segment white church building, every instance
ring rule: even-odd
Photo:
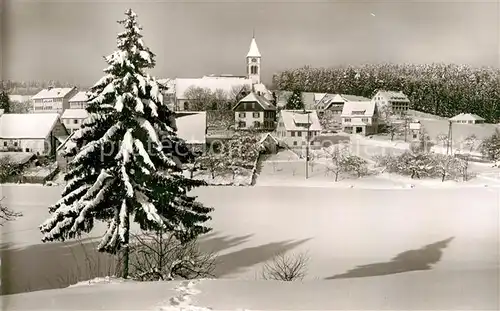
[[[211,75],[200,78],[175,78],[173,87],[175,94],[173,97],[173,108],[177,111],[188,111],[193,110],[188,93],[191,87],[207,89],[213,92],[220,90],[224,91],[228,96],[240,91],[246,95],[252,91],[259,94],[269,100],[272,100],[272,94],[261,82],[261,55],[256,42],[255,37],[253,37],[246,58],[246,76],[226,75]]]

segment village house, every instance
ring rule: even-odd
[[[419,141],[420,139],[421,134],[422,130],[422,126],[419,120],[415,122],[413,122],[409,123],[409,132],[410,140],[415,141]]]
[[[34,114],[0,114],[0,150],[5,151],[28,152],[43,155],[54,155],[58,146],[69,134],[67,130],[61,122],[59,114],[55,113],[50,113]]]
[[[51,87],[42,90],[31,98],[33,105],[33,113],[57,113],[62,114],[65,110],[70,108],[69,101],[78,91],[76,87],[70,88],[56,88]]]
[[[485,119],[475,114],[465,113],[461,113],[449,119],[451,122],[459,124],[483,124],[485,121]]]
[[[316,110],[282,110],[279,114],[277,127],[275,133],[276,138],[283,144],[291,148],[300,148],[306,145],[306,141],[313,142],[315,137],[319,135],[322,129],[319,120]]]
[[[360,96],[344,94],[325,94],[318,102],[316,106],[320,113],[321,114],[326,111],[331,112],[330,116],[336,120],[333,121],[340,123],[340,117],[342,113],[343,107],[346,102],[360,102],[369,101],[371,99]]]
[[[74,96],[70,99],[69,100],[69,109],[85,109],[87,106],[88,97],[85,91],[80,91]]]
[[[246,56],[246,75],[241,76],[226,74],[205,76],[201,78],[190,79],[186,78],[177,78],[173,84],[175,85],[174,106],[174,111],[182,111],[199,110],[194,108],[192,101],[197,99],[190,98],[189,93],[189,89],[198,88],[213,92],[223,92],[229,99],[246,96],[249,92],[253,91],[269,100],[272,100],[272,93],[261,82],[261,55],[256,42],[255,37],[253,37],[250,46],[249,50]]]
[[[79,129],[83,123],[84,120],[88,118],[88,112],[84,109],[66,109],[62,115],[61,118],[62,123],[63,123],[69,132],[70,133],[72,133]]]
[[[341,117],[342,121],[341,122],[342,131],[346,133],[355,134],[368,135],[377,133],[379,124],[378,119],[378,113],[376,104],[372,101],[364,101],[360,102],[346,102],[343,106]]]
[[[372,100],[378,108],[379,110],[383,109],[387,109],[390,114],[395,115],[402,116],[407,114],[410,107],[410,102],[407,96],[402,92],[380,90],[373,96]]]
[[[268,100],[262,96],[252,92],[240,100],[233,108],[235,115],[235,129],[242,130],[254,129],[258,130],[273,131],[275,127],[276,113],[276,107]]]

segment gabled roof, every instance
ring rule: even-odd
[[[268,100],[264,97],[256,94],[255,92],[251,92],[246,96],[239,101],[233,108],[234,109],[240,105],[242,103],[257,103],[265,110],[276,110],[276,107]]]
[[[206,112],[195,112],[186,114],[176,117],[177,136],[183,139],[188,144],[205,144],[206,140],[207,120]]]
[[[314,101],[317,103],[323,99],[327,94],[328,93],[314,93]]]
[[[387,100],[394,101],[405,101],[409,102],[409,100],[406,95],[402,92],[400,91],[391,91],[379,90],[374,97],[378,94],[381,96],[385,97]]]
[[[276,137],[275,137],[270,133],[263,133],[261,136],[261,140],[260,138],[259,143],[263,143],[266,139],[268,137],[269,137],[273,140],[278,144],[279,142]]]
[[[175,81],[175,91],[177,99],[185,99],[185,91],[192,87],[208,88],[213,92],[219,89],[229,93],[232,92],[233,87],[242,87],[247,86],[250,90],[252,86],[252,80],[244,78],[236,77],[214,77],[206,76],[202,78],[189,79],[185,78],[177,78]]]
[[[71,102],[84,102],[88,101],[88,96],[87,96],[85,91],[81,91],[79,92],[68,101]]]
[[[280,113],[281,119],[284,124],[286,131],[297,130],[307,130],[307,126],[303,126],[300,124],[310,124],[309,130],[314,131],[321,131],[322,129],[319,120],[318,116],[315,110],[306,110],[304,113],[304,110],[282,110]]]
[[[342,112],[341,116],[362,116],[371,117],[374,115],[375,111],[375,103],[371,101],[353,102],[348,101],[344,103]]]
[[[253,88],[256,93],[258,93],[260,92],[263,97],[269,100],[272,100],[272,92],[268,90],[266,86],[264,84],[260,83],[259,84],[255,84],[254,83]]]
[[[62,113],[61,119],[86,119],[88,116],[88,112],[84,109],[66,109],[63,114]]]
[[[59,114],[55,113],[32,113],[28,114],[4,114],[0,116],[0,138],[5,139],[45,139],[50,133],[59,119]]]
[[[261,55],[258,48],[255,38],[252,38],[252,39],[247,57],[261,57]]]
[[[32,97],[32,99],[38,99],[59,98],[63,98],[76,88],[74,87],[72,88],[50,88],[44,89],[42,90]]]
[[[475,114],[469,114],[471,113],[464,114],[466,113],[461,113],[457,115],[449,119],[449,120],[456,121],[485,121],[485,119]]]
[[[324,109],[329,109],[332,104],[338,102],[353,102],[370,101],[370,99],[365,97],[361,96],[346,94],[327,94],[329,95],[325,96],[321,103],[323,105]]]

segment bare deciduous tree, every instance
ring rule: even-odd
[[[18,212],[16,212],[7,207],[2,204],[2,202],[4,198],[2,197],[0,200],[0,226],[4,226],[2,225],[6,222],[15,220],[17,217],[21,217],[22,215],[22,213]]]
[[[348,146],[343,144],[338,145],[332,145],[327,148],[323,148],[323,151],[326,157],[331,161],[327,168],[328,172],[332,172],[334,174],[335,180],[337,183],[340,173],[345,170],[345,158],[349,155]]]
[[[307,273],[307,268],[309,260],[309,255],[305,252],[297,254],[292,254],[288,255],[285,253],[280,254],[276,256],[269,262],[265,264],[262,270],[262,278],[265,280],[292,281],[303,280]]]
[[[132,236],[132,241],[130,245],[130,275],[133,279],[141,281],[149,281],[202,278],[207,277],[214,277],[213,274],[216,264],[216,255],[212,253],[205,253],[199,250],[198,246],[196,241],[186,243],[182,243],[176,239],[173,235],[158,231],[153,232],[144,232]]]

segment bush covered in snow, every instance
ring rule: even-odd
[[[487,122],[496,123],[500,118],[500,110],[498,106],[500,102],[500,70],[493,68],[474,68],[463,65],[449,65],[443,64],[419,65],[371,64],[362,66],[349,66],[330,68],[312,68],[308,66],[296,69],[291,69],[275,74],[273,78],[273,83],[278,89],[286,90],[296,89],[307,92],[334,93],[358,95],[371,98],[378,89],[393,90],[400,90],[408,96],[412,105],[412,109],[445,117],[451,117],[465,111],[477,114],[485,118]]]
[[[336,183],[342,176],[347,177],[351,177],[353,176],[359,178],[369,174],[368,162],[362,158],[353,154],[350,150],[348,144],[336,144],[313,152],[311,159],[315,162],[323,162],[326,166],[325,174],[327,175],[332,174]]]
[[[488,159],[492,161],[496,162],[500,161],[500,130],[497,129],[493,135],[488,138],[487,138],[481,143],[480,148],[481,154]]]
[[[427,152],[417,152],[407,151],[400,155],[387,155],[375,157],[376,162],[379,167],[383,167],[388,173],[394,173],[415,178],[440,178],[443,182],[446,180],[457,180],[460,176],[467,180],[466,161],[452,155],[448,155],[444,154]]]

